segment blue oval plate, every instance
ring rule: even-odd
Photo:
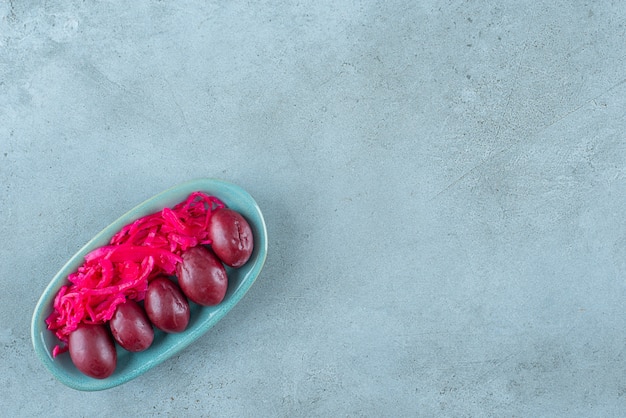
[[[267,230],[261,210],[250,194],[236,185],[216,179],[197,179],[171,188],[147,200],[122,216],[94,237],[70,259],[54,277],[43,293],[37,304],[32,318],[31,329],[32,342],[37,356],[55,377],[64,384],[77,390],[92,391],[107,389],[124,383],[137,377],[181,351],[203,335],[219,321],[240,301],[259,275],[267,255]],[[167,334],[157,330],[152,346],[141,353],[131,353],[117,346],[118,361],[115,372],[106,379],[93,379],[79,372],[72,363],[68,353],[52,358],[52,350],[59,342],[54,334],[48,330],[45,321],[52,311],[53,300],[60,287],[68,282],[66,277],[84,263],[84,256],[94,249],[107,244],[112,236],[125,225],[139,218],[158,211],[165,207],[171,207],[184,200],[194,191],[201,191],[219,198],[230,208],[242,214],[248,221],[254,234],[255,244],[251,257],[245,265],[238,269],[227,268],[229,283],[225,298],[219,305],[212,307],[203,307],[190,303],[191,315],[188,327],[184,332],[177,334]]]

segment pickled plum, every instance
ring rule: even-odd
[[[226,208],[222,208],[215,211],[212,215],[209,222],[208,235],[211,241],[211,247],[220,260],[224,262],[228,266],[237,268],[242,266],[247,262],[251,255],[253,248],[253,235],[250,226],[243,216],[234,210]]]
[[[192,301],[203,306],[211,306],[219,304],[224,298],[228,284],[228,278],[224,267],[219,259],[209,250],[201,245],[188,250],[182,254],[183,261],[177,265],[177,270],[178,282],[183,293]]]
[[[118,305],[114,314],[109,323],[112,335],[119,345],[125,349],[132,352],[139,352],[145,350],[152,344],[154,337],[154,331],[145,311],[138,303],[129,298],[125,303]]]
[[[107,378],[114,372],[117,362],[117,355],[114,343],[110,334],[104,325],[90,324],[81,323],[69,336],[68,342],[70,357],[77,369],[86,375],[94,378],[101,379]]]
[[[144,306],[148,317],[154,326],[163,331],[169,333],[178,333],[184,331],[187,327],[190,317],[190,308],[187,300],[176,283],[175,283],[163,275],[152,280],[148,286],[144,302]]]

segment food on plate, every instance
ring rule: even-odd
[[[226,271],[220,260],[208,249],[202,246],[198,246],[185,251],[182,255],[182,262],[178,263],[177,268],[177,272],[178,282],[183,293],[192,301],[203,306],[211,306],[219,304],[224,298],[228,284],[228,280]]]
[[[246,263],[252,254],[253,246],[253,236],[250,226],[243,216],[236,211],[226,208],[222,208],[215,211],[209,221],[208,235],[211,242],[211,247],[217,256],[227,265],[235,268],[240,267]]]
[[[187,199],[174,206],[140,218],[125,226],[111,238],[108,244],[94,250],[85,255],[83,264],[73,273],[68,276],[68,283],[59,289],[54,299],[52,312],[46,319],[47,327],[61,342],[52,349],[53,358],[69,349],[71,359],[77,368],[86,375],[101,379],[109,376],[116,367],[115,342],[128,352],[146,351],[153,343],[156,331],[151,326],[168,333],[182,333],[189,324],[191,313],[189,301],[204,306],[217,305],[224,299],[228,285],[228,276],[224,264],[236,268],[243,266],[249,259],[253,248],[253,235],[249,224],[241,214],[229,208],[218,198],[198,191],[190,194]]]
[[[184,331],[189,323],[190,315],[190,310],[188,302],[178,286],[172,281],[166,277],[162,276],[151,281],[148,287],[144,302],[146,312],[148,317],[154,326],[163,331],[169,333],[176,333]]]
[[[125,349],[132,352],[139,352],[148,348],[152,343],[154,339],[154,331],[151,323],[144,309],[135,300],[129,299],[117,306],[115,313],[109,322],[110,329],[113,337],[118,344]]]
[[[103,379],[110,376],[115,371],[117,360],[117,355],[113,340],[106,327],[100,324],[86,324],[82,323],[69,335],[69,351],[72,362],[81,372],[88,376],[99,379]]]

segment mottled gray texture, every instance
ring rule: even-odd
[[[250,417],[257,416],[624,416],[626,402],[626,2],[528,0],[512,2],[473,1],[147,2],[6,0],[0,3],[0,270],[0,380],[3,416],[117,416],[150,415]],[[29,338],[30,319],[36,300],[54,274],[88,239],[128,209],[169,186],[197,177],[219,177],[239,184],[253,194],[264,211],[269,231],[269,255],[264,272],[240,304],[215,328],[180,355],[126,385],[103,392],[82,394],[57,383],[36,359]]]

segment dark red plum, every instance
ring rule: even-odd
[[[150,320],[154,326],[163,331],[169,333],[178,333],[184,331],[187,327],[190,317],[190,308],[187,300],[176,283],[165,277],[157,277],[151,281],[148,287],[144,301],[145,310]]]
[[[237,268],[243,266],[249,259],[253,250],[254,241],[251,227],[242,215],[235,211],[227,208],[222,208],[214,212],[211,217],[209,223],[209,238],[211,241],[211,247],[219,259],[229,266]]]
[[[68,341],[70,357],[74,365],[83,373],[88,376],[98,379],[103,379],[109,377],[115,370],[117,363],[117,355],[113,339],[105,325],[81,323],[69,336],[69,341]]]
[[[154,337],[154,331],[147,315],[142,307],[132,299],[128,299],[125,303],[118,305],[114,314],[109,323],[112,335],[121,347],[132,352],[139,352],[145,350],[152,344]]]
[[[180,287],[184,294],[192,301],[203,306],[211,306],[219,304],[224,298],[228,284],[227,274],[224,267],[219,259],[209,250],[202,246],[197,246],[185,251],[182,255],[183,261],[177,265],[177,276]]]

